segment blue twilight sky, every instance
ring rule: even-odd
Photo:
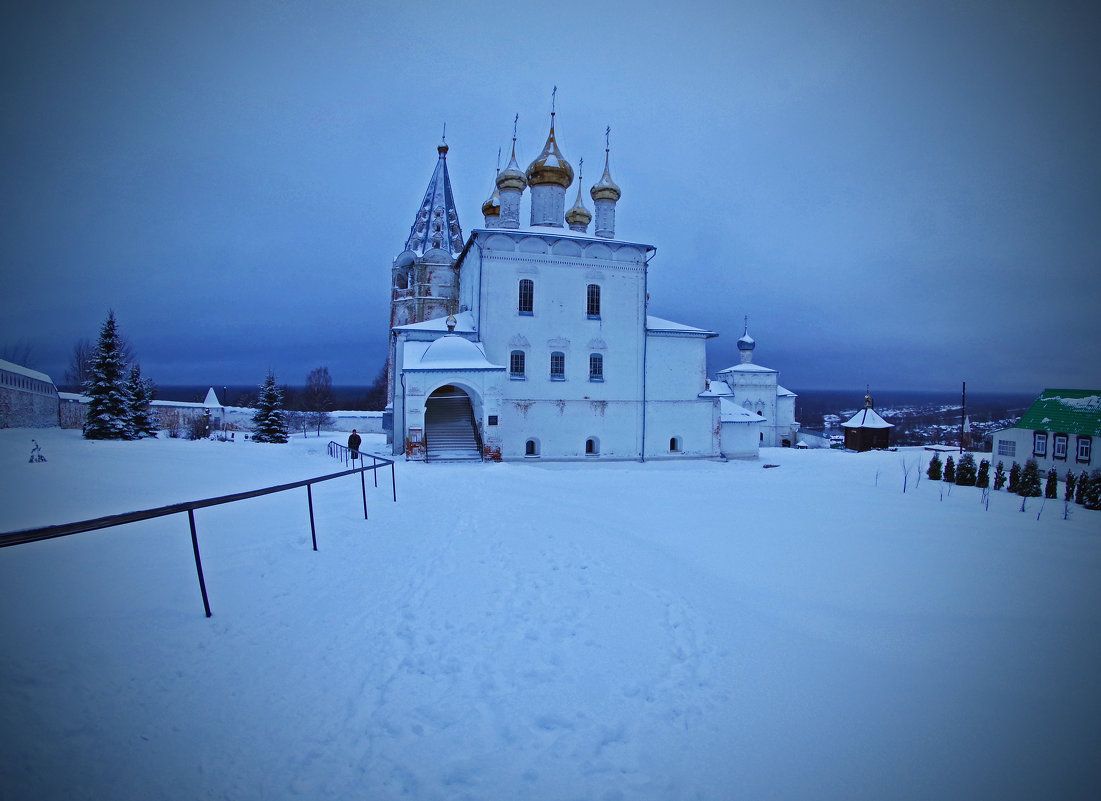
[[[781,383],[796,388],[954,389],[965,379],[973,392],[1101,386],[1101,12],[1094,2],[734,2],[500,4],[471,13],[459,2],[47,2],[10,7],[0,19],[0,132],[2,136],[0,348],[30,347],[30,365],[61,380],[76,340],[94,337],[111,308],[149,376],[159,383],[257,384],[271,368],[281,383],[302,384],[309,369],[327,365],[336,384],[369,384],[385,361],[390,266],[402,247],[436,160],[436,146],[446,122],[450,172],[464,233],[481,224],[480,205],[491,192],[498,147],[508,149],[514,115],[520,113],[518,159],[526,167],[545,141],[554,84],[559,147],[574,166],[585,157],[585,192],[601,171],[605,125],[612,128],[612,174],[624,193],[617,210],[617,235],[658,247],[650,269],[651,314],[721,332],[708,351],[711,374],[737,361],[735,342],[748,314],[759,363],[781,370]]]

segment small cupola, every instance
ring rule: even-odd
[[[499,172],[496,179],[496,195],[499,199],[499,214],[497,227],[515,229],[519,227],[520,203],[523,191],[527,186],[527,181],[516,159],[516,129],[518,118],[518,113],[514,119],[514,129],[512,139],[512,148],[509,162],[505,169]]]
[[[590,194],[595,204],[595,234],[600,237],[607,238],[614,238],[615,232],[615,207],[621,196],[621,190],[611,177],[610,172],[610,127],[606,127],[606,154],[604,170],[602,177],[591,189]]]
[[[581,191],[582,187],[583,163],[583,159],[580,158],[578,172],[578,189],[575,203],[566,213],[565,217],[570,230],[585,233],[587,232],[587,227],[592,219],[592,214],[584,205]]]
[[[751,363],[753,358],[753,352],[755,348],[755,341],[748,333],[748,318],[746,315],[745,322],[745,331],[742,337],[738,339],[737,345],[740,355],[740,359],[741,363],[746,364]]]

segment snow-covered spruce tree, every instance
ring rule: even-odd
[[[1064,500],[1068,502],[1072,501],[1074,499],[1076,484],[1076,479],[1074,473],[1068,469],[1065,479],[1065,485]]]
[[[1058,499],[1058,475],[1056,470],[1053,468],[1048,471],[1045,485],[1044,496],[1047,499]]]
[[[1084,495],[1083,506],[1088,509],[1095,510],[1101,510],[1101,470],[1095,470],[1090,474],[1087,489]]]
[[[1014,494],[1018,493],[1021,474],[1021,468],[1019,464],[1014,461],[1010,469],[1007,491]]]
[[[1074,501],[1078,504],[1084,504],[1086,496],[1089,491],[1089,487],[1091,480],[1090,474],[1085,469],[1078,476]]]
[[[927,470],[927,475],[930,480],[939,481],[942,479],[942,464],[939,457],[939,454],[934,453]]]
[[[987,459],[982,459],[979,465],[976,478],[976,486],[982,489],[988,489],[990,485],[990,477],[989,473],[990,463]]]
[[[1043,495],[1038,464],[1035,459],[1030,458],[1026,461],[1026,465],[1020,475],[1020,479],[1018,485],[1018,494],[1024,497],[1039,497]]]
[[[269,372],[265,381],[261,386],[255,412],[253,416],[254,432],[252,438],[259,442],[284,443],[288,442],[288,436],[282,404],[283,396],[282,390],[276,386],[274,372]]]
[[[130,414],[133,436],[139,438],[148,436],[156,438],[159,422],[156,413],[152,408],[151,403],[155,399],[156,389],[151,379],[142,379],[139,364],[131,367],[127,383],[127,388],[130,398]]]
[[[1001,490],[1006,481],[1006,475],[1004,471],[1004,465],[1002,461],[999,461],[996,467],[994,481],[994,490]]]
[[[945,463],[943,480],[948,483],[955,483],[956,475],[956,468],[954,460],[952,456],[948,456]]]
[[[962,486],[975,486],[977,478],[976,467],[973,455],[970,453],[966,453],[961,457],[956,470],[956,484]]]
[[[90,398],[87,410],[84,437],[90,439],[133,439],[133,430],[130,411],[131,400],[127,388],[127,372],[122,345],[113,311],[110,311],[102,327],[89,372],[89,376],[83,387],[85,394]]]

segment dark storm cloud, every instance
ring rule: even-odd
[[[557,84],[559,145],[574,165],[584,156],[586,185],[600,176],[606,124],[612,126],[612,174],[623,189],[617,234],[658,246],[651,270],[652,314],[720,331],[709,352],[712,371],[732,364],[744,314],[758,343],[757,357],[792,387],[971,387],[1030,391],[1045,386],[1098,386],[1101,282],[1101,124],[1097,11],[1073,4],[896,3],[684,3],[663,7],[558,5],[464,14],[449,6],[413,3],[382,10],[366,4],[35,4],[4,21],[1,76],[4,176],[0,245],[4,274],[0,345],[29,339],[34,366],[60,379],[73,342],[94,335],[110,307],[150,375],[161,383],[251,383],[271,369],[292,384],[321,364],[342,384],[370,383],[385,357],[389,273],[435,163],[435,143],[447,122],[449,166],[465,232],[478,225],[500,147],[508,148],[513,114],[520,112],[518,159],[529,162],[546,136],[551,86]]]

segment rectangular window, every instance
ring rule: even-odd
[[[1046,456],[1047,446],[1047,432],[1034,432],[1034,446],[1033,455],[1042,457]]]
[[[1091,456],[1091,438],[1089,437],[1079,436],[1077,442],[1077,462],[1090,462]]]
[[[590,319],[600,319],[600,286],[595,284],[589,284],[587,288],[587,317]]]
[[[488,415],[488,422],[487,420],[489,426],[498,426],[498,419],[499,419],[498,415]]]
[[[532,280],[528,279],[521,279],[519,283],[518,296],[518,312],[522,315],[533,315],[533,306],[534,284]]]
[[[601,382],[604,380],[603,373],[603,358],[601,354],[591,354],[589,361],[589,380],[595,382]]]
[[[564,357],[564,353],[560,352],[552,352],[550,360],[550,376],[552,380],[565,380]]]
[[[1053,442],[1053,457],[1057,459],[1061,459],[1065,460],[1067,458],[1068,442],[1068,436],[1064,434],[1055,434]]]
[[[997,440],[997,452],[999,456],[1015,457],[1016,442],[1012,440]]]
[[[510,358],[510,378],[514,380],[525,380],[525,353],[520,350],[511,351]]]

